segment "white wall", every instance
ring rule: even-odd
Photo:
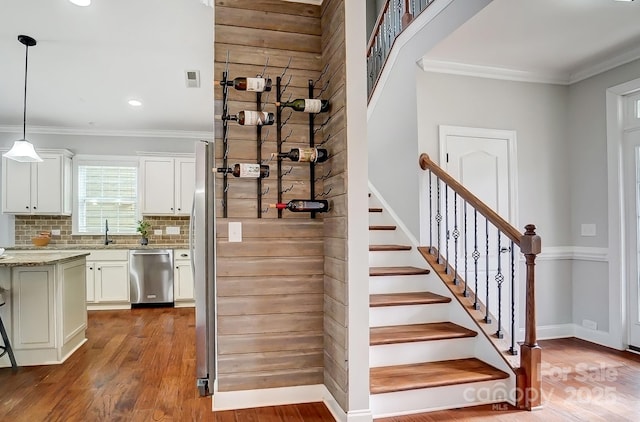
[[[447,125],[512,130],[517,132],[517,185],[519,223],[514,224],[523,232],[525,224],[534,223],[543,243],[543,253],[556,247],[566,247],[571,244],[570,185],[570,169],[568,162],[567,120],[568,116],[568,88],[564,86],[518,82],[423,72],[418,72],[416,85],[419,150],[428,153],[436,162],[439,155],[438,125]],[[537,262],[537,322],[540,327],[572,323],[572,264],[570,260],[554,258],[554,254]]]
[[[568,139],[570,152],[571,180],[570,204],[571,208],[571,240],[573,245],[586,248],[609,248],[608,211],[610,196],[608,190],[606,104],[605,92],[609,88],[636,79],[640,77],[640,59],[571,85],[568,95],[569,100]],[[572,274],[574,287],[573,322],[581,326],[583,319],[596,321],[599,331],[609,331],[613,323],[619,326],[620,322],[610,320],[610,316],[615,309],[610,309],[610,303],[617,300],[608,296],[613,284],[620,284],[620,280],[610,280],[608,263],[575,260],[573,264]],[[591,237],[580,236],[580,226],[585,223],[596,224],[596,236]],[[611,345],[621,341],[626,342],[626,334],[623,333],[624,339],[611,339]],[[616,262],[620,257],[610,257]]]

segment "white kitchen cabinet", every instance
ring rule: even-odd
[[[86,267],[86,298],[89,310],[106,309],[130,309],[129,287],[128,250],[100,250],[98,251],[86,251],[91,253],[87,258]]]
[[[190,250],[175,249],[174,252],[174,303],[175,307],[181,307],[194,306],[194,282],[190,258]]]
[[[148,215],[190,215],[195,183],[195,160],[192,156],[174,157],[144,156],[140,160],[141,213]]]
[[[18,214],[71,215],[72,207],[72,189],[71,162],[72,152],[65,150],[40,150],[39,153],[44,162],[36,163],[23,163],[3,158],[2,165],[3,176],[2,181],[2,209],[3,213]]]

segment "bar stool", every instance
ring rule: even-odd
[[[2,337],[3,343],[5,345],[0,345],[0,358],[8,353],[11,363],[13,370],[15,370],[18,368],[12,348],[6,331],[0,314],[0,333]],[[3,292],[0,288],[0,307],[5,305],[5,301]]]

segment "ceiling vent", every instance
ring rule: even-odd
[[[186,87],[189,88],[199,88],[200,86],[200,75],[198,70],[186,70],[185,73]]]

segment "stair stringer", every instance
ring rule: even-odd
[[[370,263],[382,263],[372,254],[403,254],[402,264],[431,269],[431,274],[415,276],[370,277],[370,292],[375,293],[385,293],[405,291],[429,291],[453,299],[449,304],[396,306],[370,309],[370,320],[378,327],[386,320],[391,325],[401,325],[403,313],[411,313],[408,323],[449,321],[477,332],[477,337],[470,339],[456,339],[393,345],[370,346],[370,360],[373,367],[415,362],[423,355],[425,361],[446,360],[467,357],[475,357],[501,370],[509,375],[507,379],[371,395],[371,408],[375,417],[420,413],[444,409],[503,402],[515,403],[516,376],[513,369],[494,347],[486,332],[480,327],[481,321],[475,321],[459,302],[418,250],[417,240],[407,230],[406,226],[389,211],[386,203],[377,196],[375,189],[371,189],[370,206],[382,208],[383,213],[375,213],[374,225],[396,225],[393,235],[370,232],[370,244],[388,243],[390,238],[393,243],[411,245],[411,251],[393,252],[370,252]],[[463,342],[463,348],[458,344],[451,346],[453,354],[446,356],[448,346],[446,342]]]

